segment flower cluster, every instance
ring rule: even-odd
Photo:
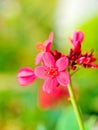
[[[70,42],[72,43],[73,48],[70,49],[68,55],[66,55],[62,53],[57,50],[52,51],[53,34],[52,31],[50,34],[48,39],[43,43],[38,43],[36,47],[40,52],[36,57],[36,61],[35,64],[36,66],[34,70],[28,67],[24,67],[19,70],[18,75],[18,80],[20,85],[25,86],[29,85],[30,84],[35,81],[36,78],[39,78],[44,79],[44,82],[42,87],[45,92],[50,93],[51,93],[56,90],[56,88],[60,86],[64,86],[66,87],[70,82],[70,70],[74,71],[79,67],[77,66],[81,66],[85,68],[98,68],[98,65],[92,63],[97,60],[96,59],[93,54],[93,52],[92,50],[89,54],[88,52],[82,53],[81,46],[82,43],[84,39],[84,35],[83,32],[79,31],[75,31],[77,32],[74,32],[72,38],[70,38]]]
[[[68,57],[70,65],[69,63],[69,65],[70,69],[75,70],[77,67],[77,65],[81,65],[85,68],[98,68],[98,65],[97,64],[93,64],[94,61],[96,61],[96,59],[94,55],[93,56],[93,51],[89,52],[91,53],[86,52],[82,54],[81,45],[84,39],[84,35],[83,32],[79,31],[78,31],[74,32],[74,33],[72,38],[70,38],[71,44],[72,42],[73,47],[74,48],[70,49]]]

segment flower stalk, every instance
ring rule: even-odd
[[[79,126],[80,130],[85,130],[85,128],[82,120],[80,111],[75,97],[72,87],[72,84],[71,81],[68,85],[68,90],[70,95],[70,99],[73,107],[74,109],[74,113],[75,111],[76,116]]]

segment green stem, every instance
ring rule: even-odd
[[[80,129],[81,130],[85,130],[83,122],[81,116],[77,103],[75,97],[72,87],[71,82],[70,83],[68,86],[69,93],[70,95],[70,99],[74,109],[77,119]]]

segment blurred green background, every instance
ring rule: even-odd
[[[58,104],[58,106],[52,107],[49,109],[44,110],[39,107],[38,103],[39,89],[41,86],[42,82],[39,80],[34,83],[28,87],[22,87],[18,85],[17,78],[17,73],[19,69],[24,66],[34,67],[35,57],[38,52],[35,48],[38,42],[43,41],[47,39],[50,32],[53,31],[55,36],[53,43],[53,47],[65,53],[69,52],[67,49],[71,47],[67,37],[71,35],[73,29],[63,28],[60,24],[58,29],[57,26],[57,22],[59,22],[58,7],[62,5],[60,5],[60,1],[54,0],[48,0],[50,1],[44,0],[0,0],[0,130],[79,130],[78,126],[73,110],[70,105]],[[72,79],[74,88],[78,90],[78,94],[79,98],[78,102],[80,106],[83,118],[86,125],[86,130],[92,130],[91,128],[96,127],[96,130],[98,129],[98,118],[97,120],[98,114],[98,70],[82,69],[74,75]],[[88,50],[95,49],[94,54],[98,59],[98,17],[96,14],[95,16],[87,20],[81,22],[74,27],[74,29],[82,30],[85,35],[85,39],[82,45],[83,51]],[[67,9],[64,9],[65,15],[70,15],[66,13]],[[60,31],[65,33],[59,35],[59,27]],[[62,17],[66,16],[62,13],[61,13]],[[70,126],[70,120],[72,120],[72,124]],[[67,8],[67,4],[65,1],[65,5]],[[63,35],[64,37],[59,36]],[[58,18],[56,17],[58,14]]]

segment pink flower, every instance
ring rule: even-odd
[[[32,69],[28,67],[23,67],[25,68],[21,68],[18,73],[18,81],[20,85],[25,86],[26,86],[32,83],[33,82],[35,82],[33,81],[37,78],[36,77],[33,70]]]
[[[46,52],[50,52],[51,50],[52,43],[53,39],[53,32],[51,32],[49,36],[48,40],[47,40],[43,43],[38,43],[36,47],[37,49],[41,51],[37,56],[36,59],[36,65],[38,65],[42,59],[42,57],[45,51]]]
[[[81,44],[84,38],[84,36],[83,32],[79,31],[75,31],[73,34],[72,38],[70,38],[71,43],[73,44],[74,50],[74,51],[78,52],[76,51],[80,51],[81,47]]]
[[[63,86],[67,86],[70,81],[70,77],[68,73],[66,72],[65,71],[65,70],[68,66],[68,58],[66,56],[62,57],[56,61],[55,60],[51,53],[47,52],[43,54],[43,61],[44,65],[42,66],[37,67],[35,70],[35,75],[40,78],[45,79],[45,81],[43,85],[43,90],[49,93],[51,93],[58,85],[59,84]]]

